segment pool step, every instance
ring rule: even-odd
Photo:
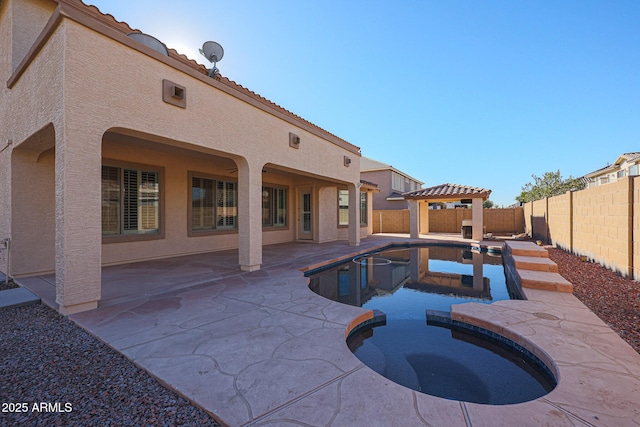
[[[548,258],[548,251],[532,242],[514,241],[506,241],[507,251],[513,260],[515,271],[520,281],[522,288],[527,288],[571,293],[573,290],[573,285],[559,274],[557,264]]]
[[[521,285],[524,288],[528,288],[561,292],[565,292],[569,293],[573,292],[573,285],[568,281],[562,277],[559,273],[517,269],[516,271],[520,279]]]
[[[518,269],[527,270],[539,271],[546,272],[558,272],[557,264],[548,258],[544,257],[533,257],[529,256],[513,255],[512,257],[515,263],[515,267]]]
[[[507,244],[511,251],[512,255],[531,257],[548,258],[548,252],[543,247],[539,246],[532,242],[526,241],[508,241]]]

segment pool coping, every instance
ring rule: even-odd
[[[640,415],[635,399],[640,389],[640,355],[571,294],[526,288],[527,301],[502,301],[491,304],[465,303],[452,307],[452,318],[492,330],[519,343],[529,343],[549,356],[559,369],[559,384],[551,393],[534,401],[513,405],[484,405],[448,400],[419,393],[391,382],[363,365],[346,347],[345,334],[360,323],[375,317],[370,311],[326,300],[309,290],[307,280],[294,262],[249,273],[244,273],[136,301],[128,301],[69,317],[77,323],[140,366],[167,386],[210,413],[225,425],[251,426],[328,425],[336,426],[383,425],[423,426],[570,425],[640,425]],[[329,251],[343,252],[339,259],[375,250],[375,240],[357,251],[333,244],[323,247],[322,259]],[[416,240],[390,239],[404,245]],[[127,266],[127,274],[132,274],[133,266]],[[376,246],[389,246],[388,241]]]
[[[452,306],[451,312],[447,317],[449,323],[473,330],[478,330],[522,347],[527,352],[540,361],[557,382],[556,387],[548,394],[532,401],[506,405],[483,405],[496,408],[517,405],[522,409],[539,401],[556,406],[575,422],[579,422],[585,425],[600,425],[599,421],[613,415],[609,413],[600,414],[598,406],[579,408],[588,412],[589,416],[585,417],[575,410],[564,409],[559,402],[557,406],[547,397],[552,395],[561,402],[567,393],[560,384],[569,382],[582,384],[581,376],[576,376],[572,370],[564,367],[559,351],[554,359],[554,351],[546,352],[548,334],[543,341],[536,339],[535,333],[528,336],[519,331],[514,325],[530,324],[533,319],[505,321],[496,315],[494,308],[500,306],[503,313],[510,309],[511,303],[517,301],[518,307],[515,311],[520,315],[529,314],[540,320],[561,322],[562,319],[556,315],[542,311],[529,312],[523,309],[521,301],[541,302],[546,301],[549,296],[544,293],[567,293],[566,288],[551,286],[532,286],[528,289],[522,287],[521,279],[532,267],[526,264],[517,263],[513,253],[533,253],[535,257],[546,257],[546,250],[531,242],[519,242],[511,247],[506,241],[502,250],[505,274],[514,280],[525,300],[504,300],[487,305],[472,302],[459,304]],[[361,315],[351,323],[344,335],[348,337],[359,331],[376,325],[375,321],[381,322],[385,317],[383,312]],[[640,415],[640,411],[630,406],[632,418],[613,416],[617,425],[626,425],[627,420],[633,425],[640,425],[637,419]],[[606,328],[605,335],[631,348],[598,318],[589,311],[592,315],[590,320]],[[605,375],[601,377],[600,372],[590,373],[591,380],[607,382],[613,372],[604,370]],[[601,388],[589,393],[582,392],[583,397],[593,402],[597,402]],[[554,272],[550,272],[551,278],[544,278],[550,283],[559,282],[563,284],[566,280]],[[632,388],[640,386],[640,377],[636,375],[631,384]],[[390,247],[413,245],[406,244],[390,244],[376,250],[383,250]],[[562,341],[570,336],[558,332],[556,339]],[[445,244],[439,246],[469,247],[463,244]],[[331,266],[341,264],[345,259],[330,262]],[[585,307],[576,298],[572,305]],[[640,359],[632,348],[631,359]],[[471,402],[459,402],[464,405],[479,405]],[[317,270],[322,270],[325,266],[319,266]],[[428,319],[430,310],[426,310]],[[374,252],[369,250],[363,253]]]

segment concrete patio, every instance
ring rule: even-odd
[[[515,424],[529,426],[640,426],[640,356],[571,294],[526,288],[527,301],[503,301],[488,305],[469,303],[455,306],[451,316],[498,331],[521,344],[538,349],[538,355],[551,361],[559,374],[559,385],[549,394],[536,400],[516,405],[494,406],[452,401],[426,395],[394,384],[366,367],[349,351],[345,342],[346,332],[369,314],[366,310],[329,301],[311,292],[300,269],[343,258],[395,242],[413,242],[405,236],[384,235],[366,238],[358,248],[340,242],[321,244],[294,243],[264,247],[262,270],[246,273],[237,268],[237,250],[102,268],[103,298],[98,309],[69,317],[167,385],[214,415],[220,422],[232,426],[277,426],[296,425],[319,426],[511,426]],[[55,305],[54,276],[23,278],[19,282],[39,295],[48,304]],[[457,236],[440,236],[440,241],[456,241]]]

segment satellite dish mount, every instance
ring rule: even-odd
[[[222,47],[219,43],[212,41],[208,41],[203,44],[201,49],[199,50],[202,55],[210,61],[213,65],[209,72],[209,77],[215,78],[219,73],[216,63],[221,60],[224,54],[224,51]]]

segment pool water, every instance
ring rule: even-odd
[[[443,312],[445,321],[452,304],[469,302],[490,303],[500,300],[521,298],[517,289],[512,289],[507,285],[501,255],[450,246],[415,246],[392,248],[358,257],[347,262],[310,275],[310,289],[319,294],[333,300],[382,312],[387,316],[383,325],[363,328],[351,334],[347,343],[354,354],[365,364],[378,373],[399,384],[421,392],[449,399],[488,404],[509,404],[532,400],[546,394],[555,387],[555,380],[548,369],[541,368],[541,362],[531,360],[504,341],[492,340],[479,332],[452,326],[448,323],[428,321],[427,312]]]

